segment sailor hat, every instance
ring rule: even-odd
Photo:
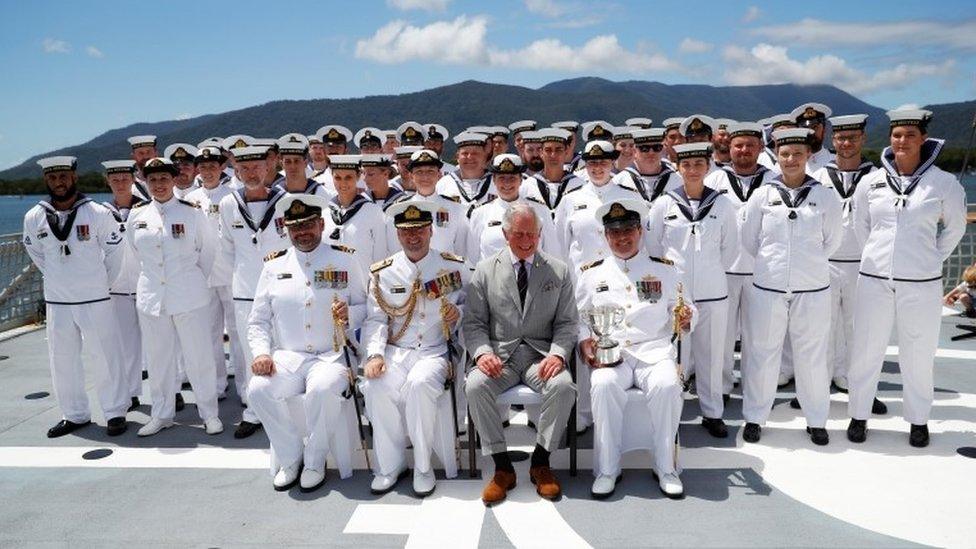
[[[289,133],[280,137],[276,142],[277,147],[280,154],[295,155],[305,156],[308,151],[308,139],[303,134],[297,133]]]
[[[398,141],[405,145],[422,145],[424,138],[424,128],[418,123],[413,121],[403,122],[397,129]]]
[[[810,144],[810,140],[814,132],[808,128],[788,128],[779,130],[772,131],[772,139],[777,147],[784,145],[795,144]]]
[[[382,130],[380,130],[374,127],[364,127],[356,133],[353,139],[353,143],[361,150],[364,146],[372,145],[378,147],[382,146],[384,137]]]
[[[432,123],[428,123],[424,125],[425,130],[424,135],[427,140],[445,140],[450,136],[447,130],[443,125]]]
[[[140,147],[155,147],[157,139],[155,135],[139,135],[130,137],[127,140],[133,150]]]
[[[136,165],[134,160],[114,160],[110,161],[103,161],[101,164],[105,170],[106,174],[122,173],[133,174],[136,170]]]
[[[681,123],[679,127],[679,131],[682,136],[689,137],[705,134],[713,134],[717,126],[716,121],[710,117],[700,114],[694,114],[685,118]]]
[[[933,114],[931,111],[922,109],[901,109],[899,110],[891,110],[886,113],[890,121],[889,126],[892,128],[899,126],[918,126],[922,133],[927,133],[927,126],[931,119]]]
[[[163,156],[169,159],[175,163],[189,163],[193,161],[198,151],[198,149],[192,145],[185,143],[175,143],[166,147],[164,151]]]
[[[477,146],[484,147],[487,140],[487,135],[481,133],[467,132],[463,132],[453,137],[454,144],[459,148],[466,146]]]
[[[650,118],[644,117],[632,117],[624,121],[624,126],[629,126],[636,127],[642,129],[646,129],[651,127],[654,121]]]
[[[864,130],[866,126],[868,115],[864,114],[855,114],[853,115],[837,116],[829,118],[833,131]]]
[[[359,170],[361,166],[361,155],[329,155],[329,164],[331,171],[344,169],[349,170]]]
[[[639,129],[632,132],[635,145],[658,144],[663,142],[665,132],[665,128],[649,128],[645,129]]]
[[[595,212],[596,219],[603,225],[605,229],[618,229],[644,226],[648,216],[649,209],[645,202],[641,200],[629,199],[623,199],[605,203],[598,208]]]
[[[230,151],[237,162],[246,161],[262,161],[268,159],[269,148],[265,146],[251,145],[247,146],[234,148]]]
[[[619,157],[619,153],[609,141],[601,140],[586,142],[581,156],[583,161],[600,160],[613,160]]]
[[[522,174],[525,170],[525,166],[520,157],[513,154],[498,154],[492,161],[490,168],[490,172],[496,174]]]
[[[437,208],[435,204],[426,200],[406,200],[394,204],[386,210],[387,216],[391,218],[395,227],[399,229],[422,227],[431,225],[433,221],[433,215]]]
[[[438,168],[442,168],[443,164],[436,152],[429,149],[421,149],[411,153],[410,161],[407,169],[412,170],[418,167],[425,166],[434,166]]]
[[[582,126],[582,136],[587,141],[601,140],[608,141],[613,138],[613,126],[602,120],[585,122]]]
[[[322,196],[303,193],[287,193],[285,197],[278,201],[275,206],[275,215],[282,217],[286,226],[290,226],[314,219],[322,216],[322,213],[328,209],[328,200]]]
[[[763,128],[762,124],[754,122],[736,122],[726,127],[730,138],[747,136],[756,137],[761,139],[763,135]]]
[[[522,132],[527,131],[534,131],[538,125],[536,121],[532,120],[522,120],[511,123],[508,126],[514,136]]]
[[[810,127],[819,124],[823,124],[826,119],[832,115],[832,110],[828,107],[820,103],[811,102],[802,104],[791,111],[790,115],[798,126],[803,127]]]
[[[326,125],[317,130],[316,135],[321,139],[324,144],[333,144],[337,145],[342,144],[347,144],[352,138],[352,132],[347,128],[340,125]]]
[[[687,143],[674,145],[674,149],[677,161],[680,162],[681,160],[697,158],[710,158],[712,154],[711,144],[707,142],[700,142],[698,143]]]
[[[174,176],[179,175],[179,169],[169,158],[157,157],[147,161],[143,168],[143,174],[147,176],[154,173],[167,173]]]

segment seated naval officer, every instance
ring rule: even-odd
[[[605,203],[594,214],[603,226],[606,240],[613,254],[611,258],[597,260],[582,267],[576,290],[577,305],[582,317],[595,307],[618,306],[624,308],[623,322],[608,335],[621,345],[621,363],[608,366],[597,361],[594,335],[586,322],[580,321],[580,353],[589,366],[595,443],[595,479],[591,491],[593,497],[600,499],[612,494],[621,477],[620,459],[628,388],[637,387],[643,393],[650,415],[653,440],[654,470],[663,493],[670,498],[682,497],[683,487],[678,475],[676,438],[682,409],[682,374],[676,365],[676,352],[672,341],[674,318],[677,313],[683,331],[689,331],[694,310],[689,303],[682,308],[678,304],[678,285],[682,278],[669,260],[649,256],[642,248],[648,208],[641,200],[631,199]]]
[[[249,401],[266,429],[279,468],[273,482],[275,490],[286,490],[299,480],[302,491],[313,491],[325,481],[326,460],[344,396],[350,386],[351,376],[347,333],[361,325],[365,317],[366,275],[349,247],[323,242],[324,223],[323,212],[328,212],[328,203],[323,197],[297,194],[288,196],[277,203],[276,209],[283,217],[293,248],[272,254],[262,270],[248,324],[248,340],[254,360],[248,391]],[[285,400],[303,392],[308,438],[303,443],[303,431],[293,421]]]
[[[362,389],[366,405],[366,413],[372,423],[376,461],[371,491],[378,494],[389,492],[406,473],[406,450],[408,439],[413,446],[413,492],[421,498],[434,492],[435,478],[431,461],[438,398],[443,393],[449,370],[449,350],[447,334],[454,332],[459,321],[470,270],[462,257],[430,247],[436,206],[426,201],[405,201],[392,205],[387,212],[395,227],[402,250],[371,266],[366,318],[361,334],[366,353]]]
[[[515,471],[508,456],[501,417],[495,401],[499,394],[522,382],[543,395],[536,445],[531,458],[530,476],[539,495],[548,499],[559,498],[562,488],[549,467],[549,455],[559,444],[576,397],[576,387],[566,366],[575,346],[578,318],[571,277],[566,264],[538,249],[542,227],[539,213],[523,203],[508,209],[503,219],[503,231],[509,245],[479,263],[468,289],[467,311],[462,325],[465,347],[478,365],[468,373],[465,390],[474,423],[482,439],[483,454],[492,456],[496,472],[481,494],[486,506],[503,500],[516,483]]]
[[[28,254],[43,276],[49,360],[55,396],[63,418],[46,433],[49,439],[66,435],[90,423],[91,419],[82,360],[82,343],[92,351],[95,386],[100,406],[107,421],[107,435],[120,436],[126,429],[125,416],[131,396],[109,289],[120,273],[124,258],[119,227],[109,211],[77,191],[76,159],[68,155],[39,159],[50,198],[31,208],[24,217],[23,244]]]

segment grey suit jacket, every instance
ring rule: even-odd
[[[574,349],[578,334],[578,313],[572,281],[566,264],[547,254],[537,250],[530,272],[524,308],[520,303],[515,272],[507,245],[496,254],[479,262],[467,288],[466,308],[462,324],[465,347],[473,358],[492,351],[505,363],[520,343],[524,342],[543,355],[556,354],[567,362]]]

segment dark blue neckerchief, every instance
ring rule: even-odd
[[[881,160],[882,166],[886,173],[887,184],[897,196],[896,204],[904,206],[908,197],[916,187],[924,174],[935,162],[944,146],[944,140],[929,138],[921,146],[920,164],[910,176],[908,185],[902,188],[901,177],[894,163],[894,154],[890,146],[885,148],[882,153]]]
[[[244,221],[253,233],[252,242],[257,243],[257,234],[266,229],[273,219],[277,202],[287,194],[277,186],[273,186],[268,189],[269,193],[266,202],[267,202],[266,209],[262,218],[259,223],[255,223],[251,216],[245,196],[245,187],[236,188],[232,194],[237,202],[238,209]]]
[[[485,196],[490,188],[491,182],[491,174],[487,173],[483,178],[481,186],[476,195],[472,198],[467,193],[462,182],[463,181],[459,174],[460,170],[450,173],[451,179],[453,179],[460,195],[466,203],[472,203],[476,202]]]
[[[762,185],[763,180],[768,168],[762,165],[757,165],[757,169],[756,173],[750,176],[741,176],[744,177],[751,177],[750,183],[747,189],[743,187],[740,176],[736,173],[732,167],[726,167],[720,168],[725,172],[730,186],[733,192],[740,201],[746,203],[756,189]]]
[[[704,186],[697,211],[693,210],[686,192],[683,186],[667,192],[666,194],[674,199],[679,210],[686,219],[692,223],[696,223],[703,219],[709,212],[717,198],[720,194],[708,186]]]
[[[797,188],[797,193],[795,199],[791,196],[789,187],[782,181],[782,174],[779,174],[767,183],[777,190],[784,204],[790,211],[788,215],[790,220],[796,219],[797,215],[795,209],[800,207],[806,200],[813,187],[821,184],[818,181],[807,175],[802,185]]]

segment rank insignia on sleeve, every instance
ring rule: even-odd
[[[441,252],[441,257],[447,260],[462,263],[466,260],[462,257],[448,252]]]
[[[376,273],[381,270],[391,265],[393,261],[392,256],[381,261],[373,263],[370,267],[370,273]]]
[[[275,251],[268,254],[264,257],[264,261],[266,262],[275,259],[284,255],[288,251],[286,250],[278,250],[280,251]]]
[[[604,260],[600,259],[602,260],[598,260],[582,265],[580,268],[581,272],[584,272],[589,269],[597,266],[603,263]]]

